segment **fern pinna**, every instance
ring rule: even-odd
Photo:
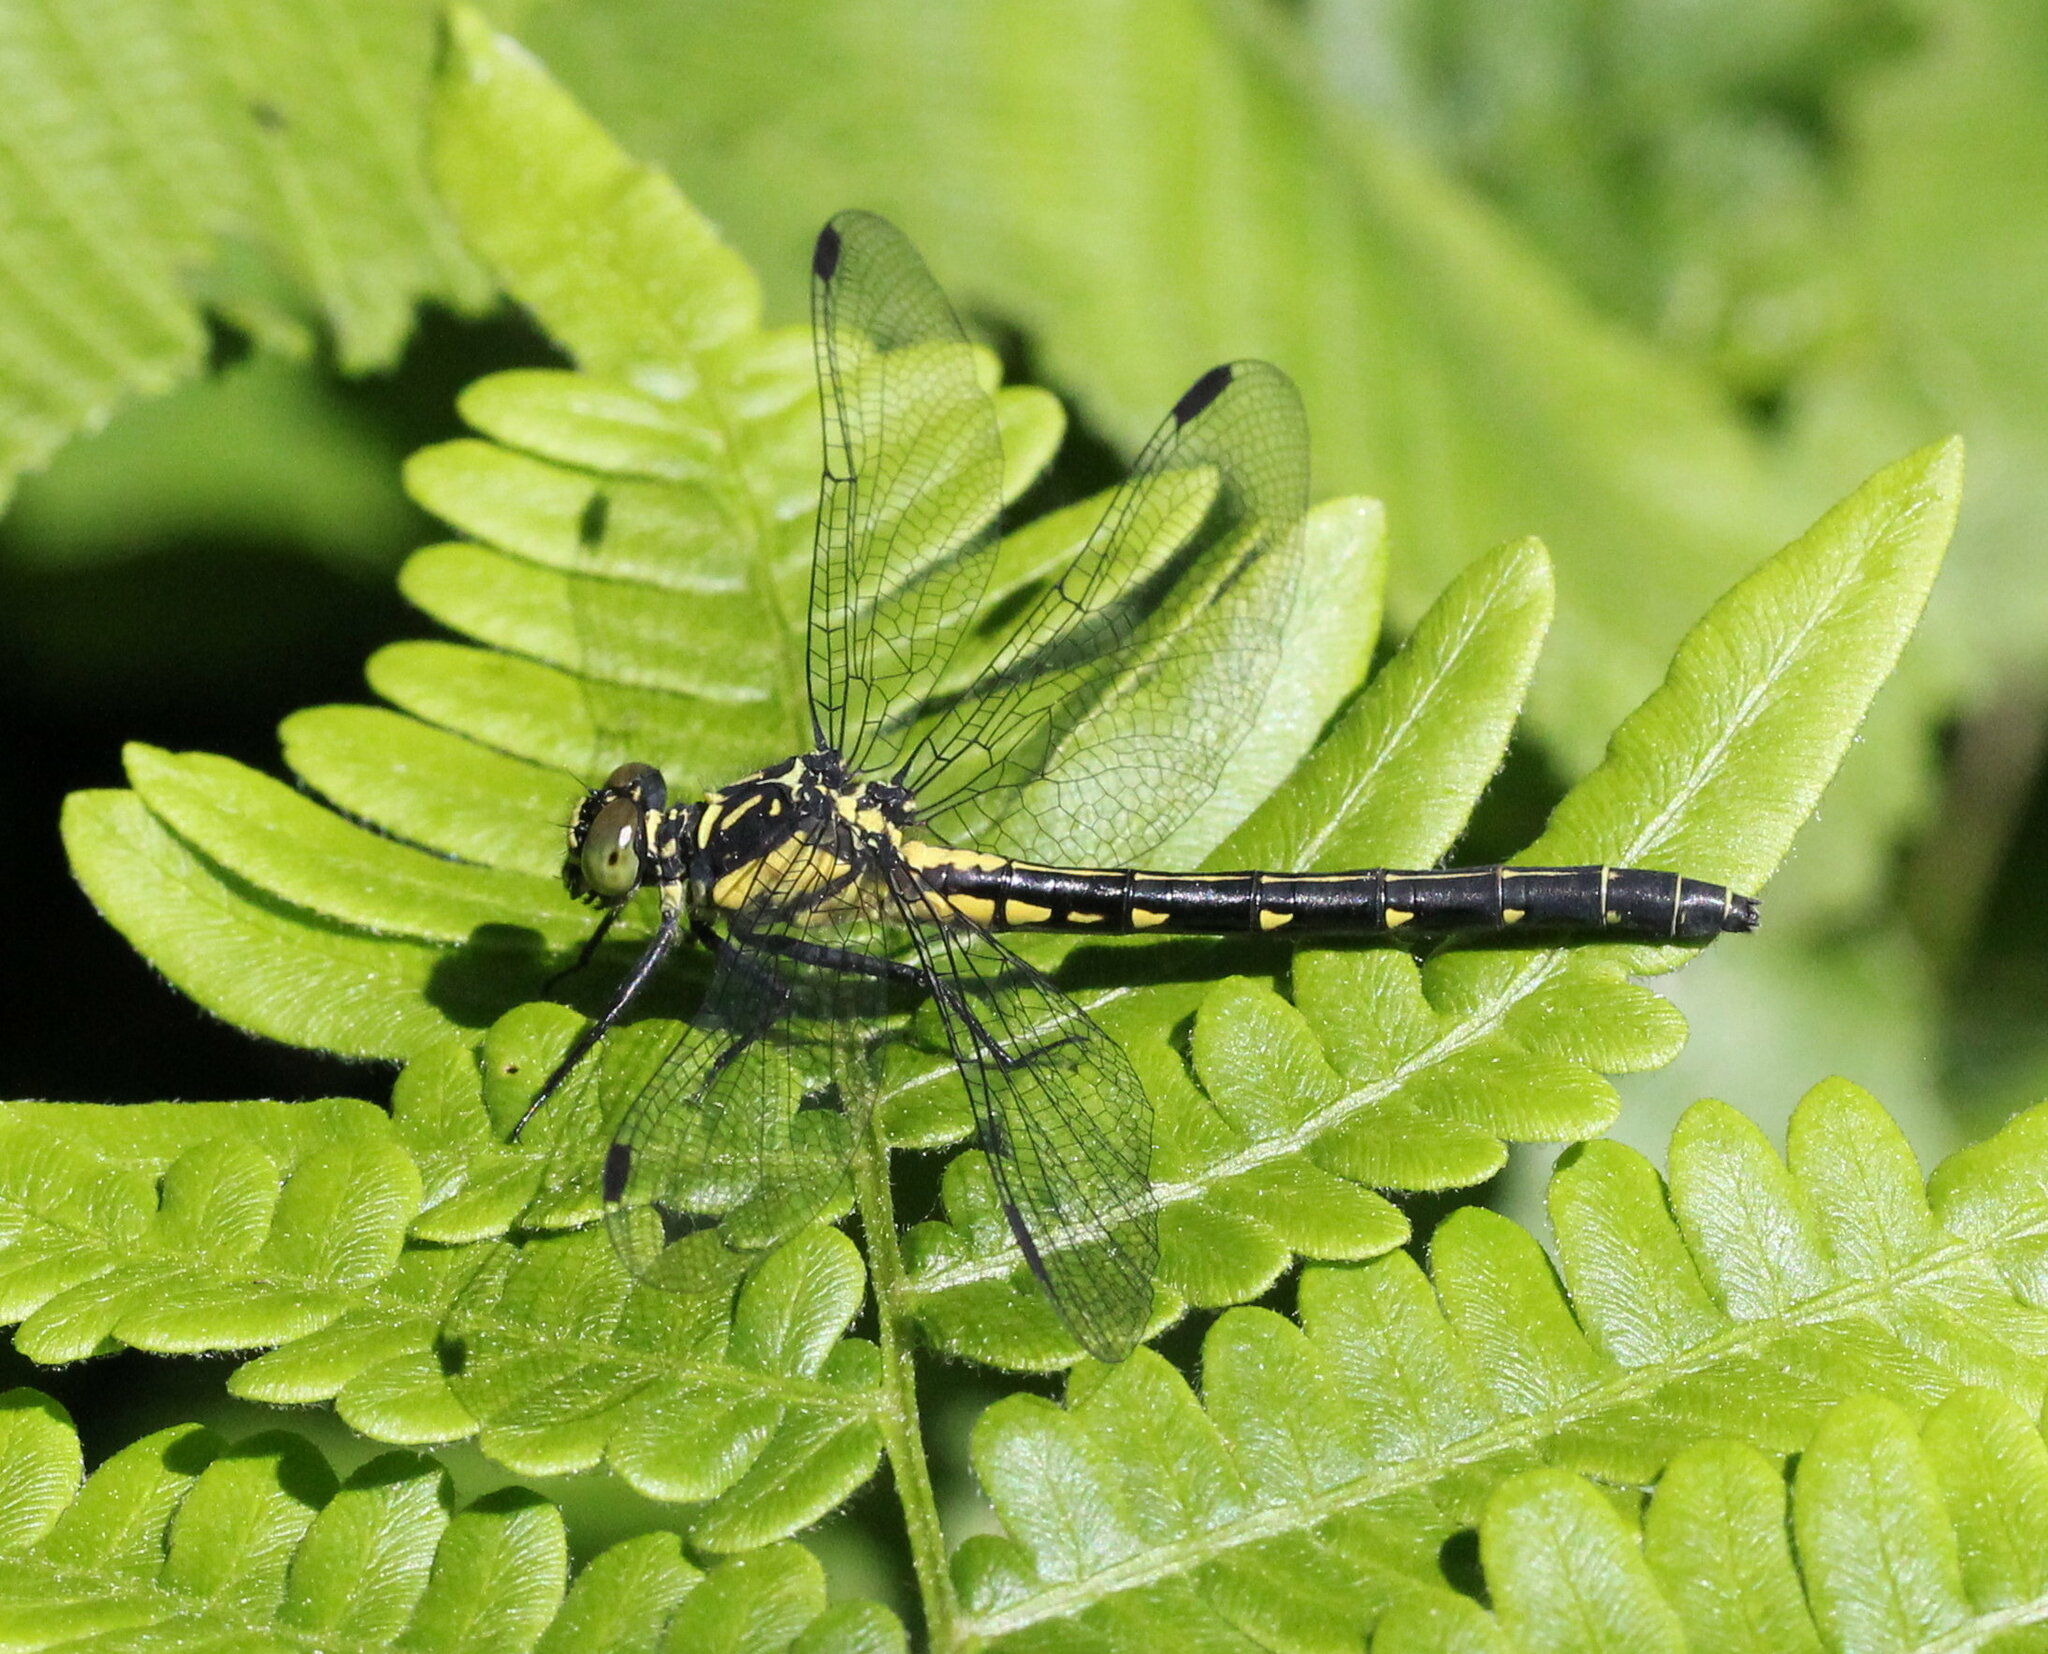
[[[889,1459],[926,1639],[938,1648],[1342,1644],[1404,1649],[1684,1646],[1712,1623],[1728,1647],[1854,1646],[1864,1634],[1968,1642],[2024,1623],[2045,1598],[2020,1534],[2039,1478],[2041,1125],[2029,1115],[1924,1181],[1878,1106],[1837,1082],[1802,1104],[1782,1161],[1732,1109],[1702,1103],[1674,1138],[1668,1177],[1611,1143],[1574,1150],[1551,1184],[1555,1261],[1527,1231],[1472,1205],[1438,1226],[1420,1266],[1398,1194],[1480,1184],[1517,1142],[1595,1139],[1618,1110],[1609,1076],[1668,1062],[1685,1036],[1677,1011],[1644,984],[1690,951],[1644,940],[1454,948],[1041,946],[1034,955],[1119,1043],[1153,1101],[1159,1324],[1203,1311],[1199,1388],[1161,1354],[1089,1363],[1020,1260],[932,1011],[889,1047],[849,1192],[862,1244],[828,1221],[804,1228],[718,1299],[636,1284],[603,1234],[593,1156],[617,1100],[578,1080],[515,1142],[509,1130],[586,1019],[539,992],[590,924],[555,878],[595,725],[631,725],[680,785],[710,786],[802,741],[800,612],[817,486],[808,334],[764,327],[753,275],[664,178],[626,158],[527,56],[463,15],[437,90],[435,172],[471,247],[577,364],[481,380],[460,403],[479,435],[414,457],[414,494],[467,537],[417,554],[404,589],[463,640],[392,644],[369,667],[384,707],[319,707],[287,721],[284,758],[309,795],[223,758],[132,749],[128,791],[78,795],[65,819],[75,871],[102,910],[173,982],[214,1013],[266,1037],[402,1065],[388,1113],[363,1102],[8,1106],[0,1119],[0,1275],[22,1353],[53,1364],[113,1349],[238,1352],[233,1394],[279,1405],[328,1401],[356,1433],[408,1450],[466,1441],[522,1477],[600,1468],[673,1509],[675,1529],[599,1552],[570,1582],[557,1517],[527,1494],[458,1503],[427,1459],[389,1454],[339,1479],[303,1441],[154,1435],[79,1480],[78,1446],[49,1403],[17,1392],[1,1440],[7,1616],[119,1612],[130,1627],[230,1622],[254,1638],[346,1630],[366,1646],[889,1648],[904,1634],[880,1606],[828,1600],[798,1533],[837,1510]],[[1765,883],[1821,793],[1916,619],[1954,518],[1961,462],[1950,444],[1889,466],[1717,602],[1520,862],[1675,866],[1747,891]],[[1511,543],[1453,579],[1374,673],[1385,550],[1376,506],[1339,499],[1310,512],[1300,554],[1310,587],[1259,722],[1216,793],[1161,850],[1183,866],[1429,867],[1450,851],[1507,747],[1555,601],[1543,548]],[[932,1357],[1066,1377],[1060,1402],[1022,1387],[983,1412],[971,1444],[979,1514],[917,1416],[919,1367]],[[605,497],[610,621],[647,644],[631,681],[584,682],[576,586],[592,495]],[[730,571],[753,596],[761,696],[720,695],[727,639],[665,573],[679,564]],[[1025,592],[1072,555],[1100,500],[1015,526],[998,552],[1004,590]],[[1009,500],[1058,448],[1063,415],[1042,391],[996,392]],[[943,1151],[936,1202],[897,1213],[901,1150]],[[1300,1260],[1290,1315],[1252,1306]],[[658,1046],[662,1016],[622,1032]]]

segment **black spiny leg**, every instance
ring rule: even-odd
[[[611,1030],[674,946],[680,932],[680,915],[664,914],[658,930],[604,1012],[577,1037],[513,1127],[508,1140],[518,1142],[524,1128],[565,1081],[569,1074]]]
[[[899,981],[927,988],[931,986],[927,973],[919,967],[900,961],[768,932],[748,932],[734,928],[735,940],[788,959],[795,963],[866,976],[887,981]]]
[[[623,908],[612,908],[606,912],[571,964],[549,977],[542,985],[542,993],[550,995],[564,982],[582,972],[590,963]]]

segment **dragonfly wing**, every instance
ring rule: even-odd
[[[693,1291],[730,1283],[744,1262],[787,1239],[826,1210],[842,1184],[847,1152],[844,1124],[837,1112],[813,1106],[825,1089],[785,1010],[791,988],[773,962],[728,942],[722,948],[705,1002],[676,1041],[615,1063],[609,1050],[602,1083],[632,1088],[635,1094],[606,1150],[603,1177],[608,1226],[622,1256],[637,1276],[673,1290]]]
[[[924,735],[908,761],[908,780],[928,818],[954,839],[1032,859],[1103,864],[1133,860],[1199,807],[1257,716],[1292,622],[1308,481],[1308,432],[1299,394],[1283,372],[1260,361],[1214,368],[1192,386],[1146,446],[1080,552],[1030,608],[987,672]]]
[[[1150,1322],[1158,1251],[1157,1215],[1149,1174],[1152,1129],[1150,1104],[1128,1056],[1072,999],[982,928],[963,921],[938,921],[908,893],[899,903],[972,1104],[982,1148],[1016,1241],[1061,1318],[1087,1353],[1106,1361],[1122,1360],[1143,1337]]]
[[[852,971],[824,968],[814,956],[873,956],[872,926],[842,907],[788,901],[784,892],[770,889],[757,910],[734,917],[701,1007],[679,1038],[637,1061],[629,1055],[604,1081],[633,1095],[606,1153],[603,1177],[608,1220],[618,1248],[638,1276],[689,1291],[733,1278],[734,1265],[764,1253],[843,1202],[850,1133],[836,1090],[885,997],[882,984]],[[791,867],[789,889],[816,889],[810,878],[829,858],[821,851],[813,862]]]
[[[1002,449],[993,401],[993,359],[971,347],[956,316],[913,246],[893,225],[871,213],[851,212],[836,216],[819,236],[813,260],[813,325],[824,432],[824,465],[812,569],[807,675],[816,741],[841,753],[855,771],[885,771],[893,765],[891,731],[900,731],[937,685],[988,585],[1001,503]]]

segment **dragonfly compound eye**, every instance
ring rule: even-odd
[[[641,819],[639,806],[630,798],[613,798],[602,806],[591,819],[581,847],[580,858],[583,879],[591,893],[606,903],[621,903],[637,888],[641,877],[640,836]]]

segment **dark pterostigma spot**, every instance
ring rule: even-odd
[[[1211,405],[1231,383],[1234,377],[1234,367],[1228,363],[1209,369],[1196,380],[1173,407],[1172,414],[1177,425],[1184,426]]]
[[[602,1185],[603,1199],[609,1203],[615,1203],[621,1199],[630,1176],[632,1160],[632,1148],[624,1142],[614,1141],[608,1148],[603,1171]]]
[[[578,518],[578,540],[584,549],[593,549],[602,541],[608,524],[609,510],[609,495],[602,490],[593,492]]]
[[[842,237],[835,225],[827,224],[820,234],[814,247],[813,274],[819,281],[830,281],[836,272],[842,245]]]

